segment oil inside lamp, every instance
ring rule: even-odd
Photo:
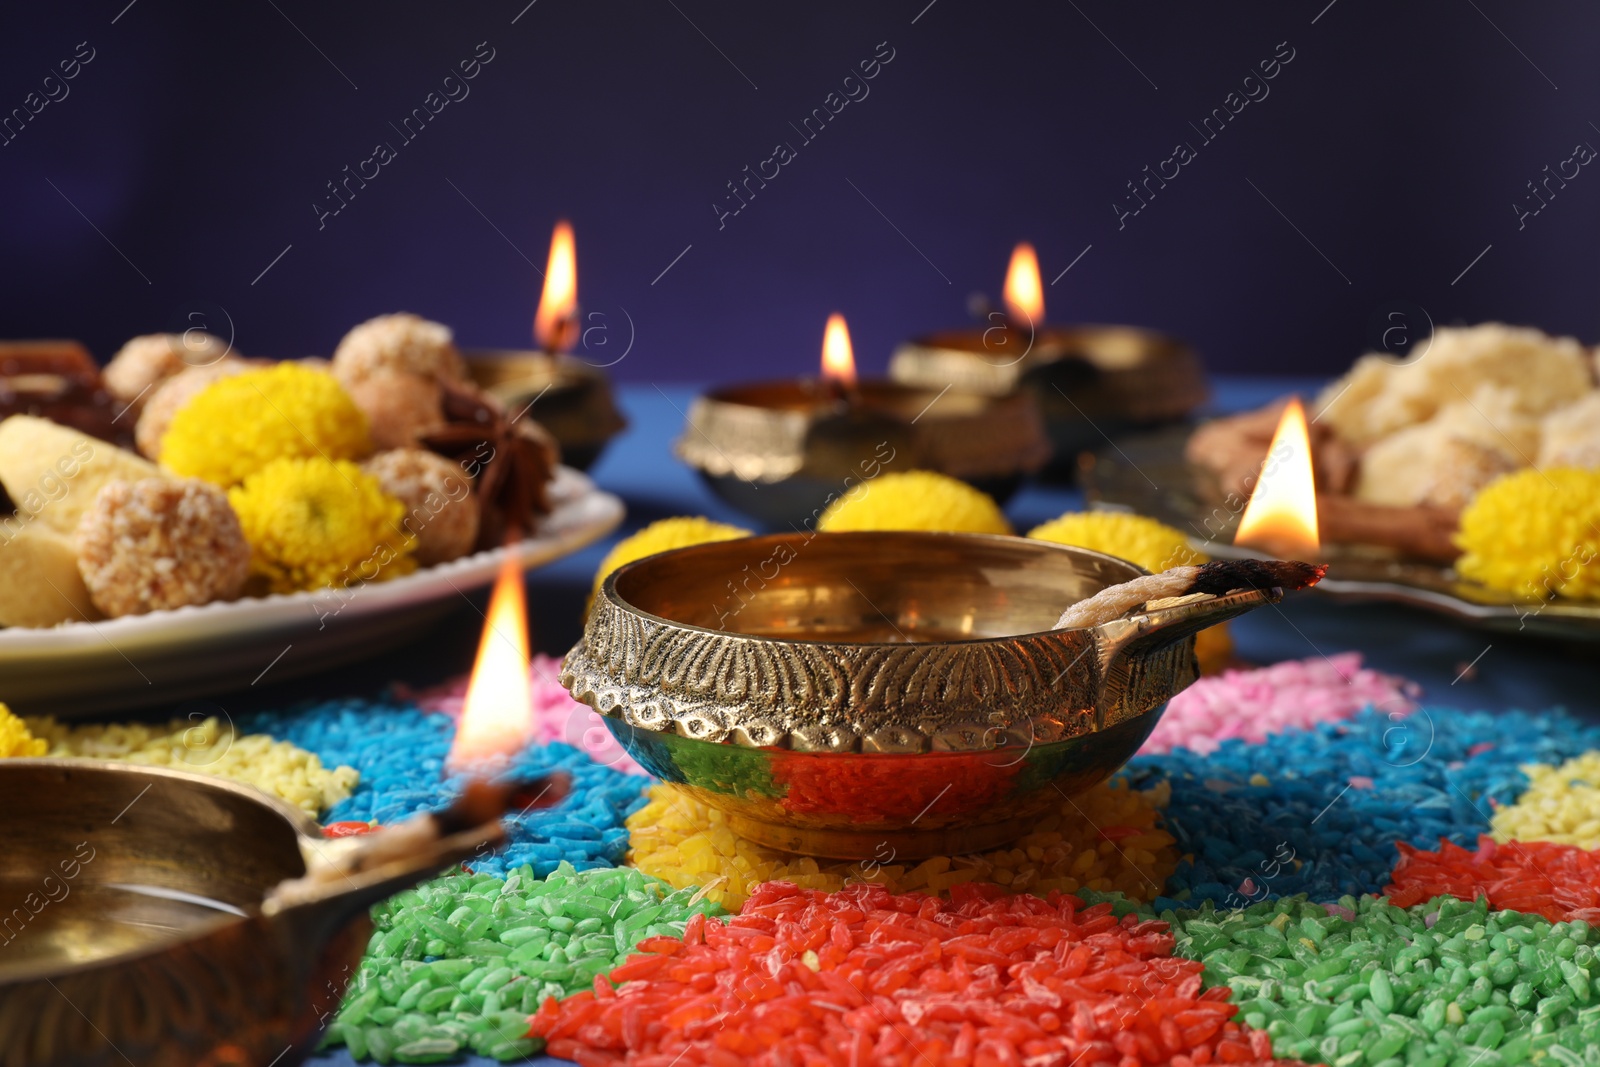
[[[1320,548],[1317,504],[1308,429],[1304,411],[1299,398],[1292,398],[1286,406],[1274,435],[1258,481],[1241,518],[1234,540],[1235,545],[1260,549],[1291,559],[1314,559]]]
[[[1022,241],[1015,247],[1010,260],[1004,284],[1002,298],[1011,324],[1018,329],[1025,322],[1030,329],[1043,322],[1045,313],[1042,281],[1036,254],[1032,244]]]
[[[548,353],[554,354],[568,350],[577,342],[579,331],[574,233],[567,220],[559,220],[553,231],[542,291],[534,322],[535,342]]]
[[[457,732],[445,764],[448,773],[468,773],[476,777],[487,777],[520,751],[531,739],[531,685],[529,677],[530,655],[521,560],[514,552],[509,554],[496,580]]]

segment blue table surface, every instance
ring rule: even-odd
[[[1600,703],[1595,694],[1594,650],[1478,630],[1439,616],[1400,605],[1342,603],[1314,595],[1291,597],[1275,611],[1257,611],[1230,623],[1240,658],[1258,664],[1356,650],[1369,666],[1419,681],[1438,730],[1450,729],[1446,708],[1499,710],[1561,707],[1587,718],[1600,718]],[[616,540],[661,517],[696,514],[748,527],[753,521],[728,507],[670,453],[698,386],[629,384],[618,387],[618,400],[629,420],[629,429],[615,440],[590,472],[598,485],[624,499],[629,513],[617,535],[530,575],[528,585],[537,645],[559,656],[576,636],[577,621],[562,610],[580,602],[604,553]],[[1225,378],[1214,381],[1213,412],[1245,411],[1291,391],[1313,396],[1324,382],[1305,378]],[[1083,495],[1072,487],[1034,482],[1022,488],[1005,507],[1014,526],[1024,531],[1065,511],[1083,508]],[[374,677],[426,682],[413,673],[423,661],[402,650],[373,662]],[[354,1064],[342,1048],[311,1059],[317,1065]],[[470,656],[461,653],[453,659],[455,673],[465,668]],[[495,1062],[473,1056],[464,1062],[481,1067]],[[534,1062],[553,1064],[566,1062],[543,1058]]]

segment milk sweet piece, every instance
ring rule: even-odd
[[[15,515],[0,521],[0,626],[37,628],[54,626],[64,622],[99,618],[79,573],[72,541],[37,519]]]
[[[101,487],[113,479],[134,480],[165,477],[159,468],[131,452],[46,419],[25,415],[14,415],[0,422],[0,483],[15,506],[18,517],[27,516],[70,538],[75,531],[82,513],[90,507]]]

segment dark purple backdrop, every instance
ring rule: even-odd
[[[80,336],[103,360],[127,335],[231,318],[240,350],[265,356],[329,352],[347,326],[376,313],[406,308],[451,323],[467,346],[525,343],[552,221],[566,214],[577,228],[580,279],[594,361],[608,362],[634,343],[613,374],[640,381],[786,374],[814,367],[826,313],[846,313],[865,369],[878,370],[904,335],[964,320],[969,293],[997,291],[1012,242],[1034,240],[1048,281],[1081,257],[1047,292],[1052,319],[1143,323],[1192,338],[1213,369],[1273,373],[1336,372],[1366,345],[1372,318],[1403,299],[1442,322],[1503,318],[1595,340],[1600,171],[1574,159],[1579,142],[1600,143],[1593,6],[1460,0],[1390,5],[1350,0],[1220,4],[1023,3],[964,0],[781,4],[688,0],[544,0],[445,5],[248,0],[226,3],[100,0],[91,4],[11,5],[0,21],[0,114],[56,97],[25,122],[13,117],[0,150],[1,336]],[[796,152],[741,213],[718,221],[728,182],[762,166],[782,141]],[[1148,168],[1178,172],[1136,216],[1125,184]],[[378,172],[336,216],[325,183],[364,165]],[[447,92],[457,96],[406,142],[401,120]],[[810,142],[795,127],[848,92],[855,95]],[[493,58],[469,82],[444,82],[483,42]],[[1207,142],[1204,117],[1255,96]],[[845,82],[861,61],[893,51],[869,82]],[[1245,81],[1261,62],[1292,53],[1270,81]],[[1553,195],[1535,216],[1533,200],[1526,183],[1545,178]],[[1165,163],[1181,140],[1198,150],[1188,164]],[[363,164],[381,141],[396,149],[387,165]]]

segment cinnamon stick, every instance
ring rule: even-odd
[[[1346,544],[1367,544],[1391,547],[1408,557],[1439,563],[1451,563],[1461,554],[1453,539],[1460,515],[1456,509],[1427,505],[1396,507],[1370,503],[1345,495],[1325,495],[1318,498],[1319,533],[1323,543]]]

